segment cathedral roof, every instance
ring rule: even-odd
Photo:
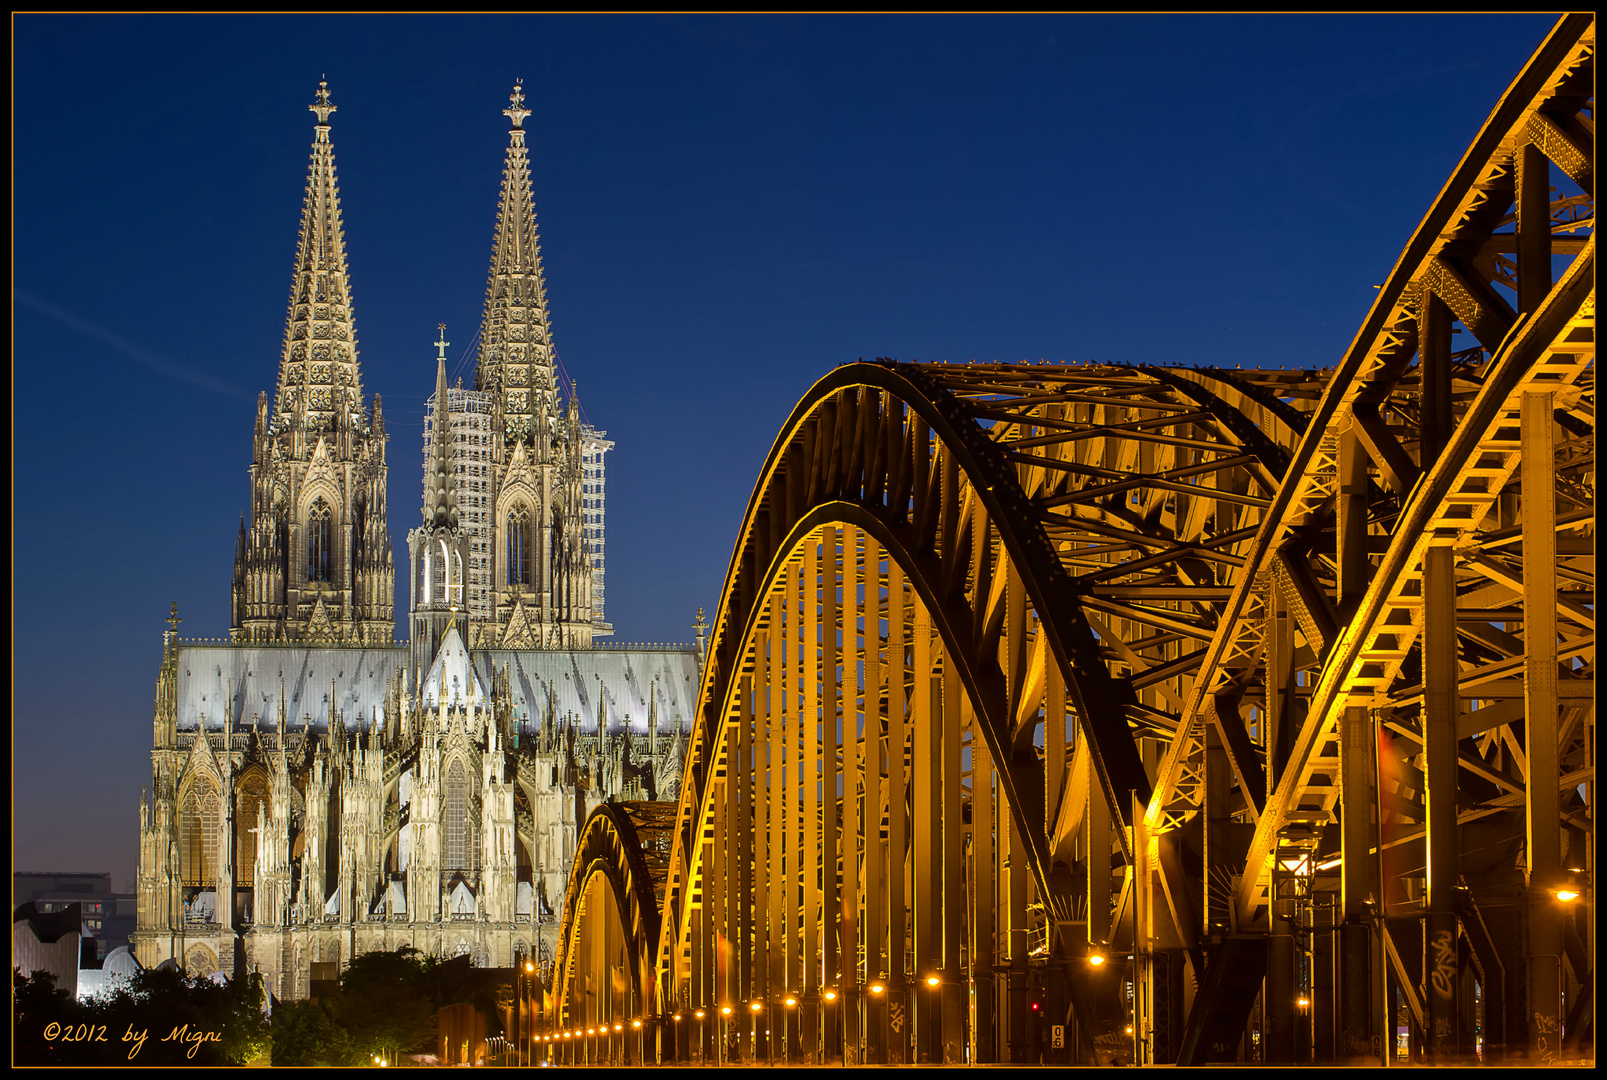
[[[550,705],[557,721],[567,718],[583,731],[595,731],[599,712],[599,686],[603,687],[603,708],[610,731],[618,731],[626,722],[634,733],[648,732],[649,696],[656,696],[658,730],[662,733],[690,724],[699,687],[699,669],[696,652],[689,648],[685,650],[491,650],[472,654],[477,668],[488,680],[493,666],[497,673],[507,670],[516,715],[537,725],[545,721]]]
[[[424,683],[422,694],[426,707],[436,707],[445,686],[447,703],[456,705],[460,704],[477,705],[486,699],[484,684],[471,663],[466,646],[454,625],[447,631]]]
[[[410,657],[407,646],[372,648],[300,646],[181,646],[177,656],[176,730],[196,731],[204,718],[207,731],[222,731],[226,707],[232,705],[236,730],[276,726],[282,702],[290,729],[328,730],[332,684],[336,706],[348,729],[356,729],[359,715],[369,722],[382,717],[392,677],[405,671]],[[443,672],[449,687],[454,675],[482,701],[494,673],[507,672],[516,716],[538,725],[546,720],[550,706],[555,722],[566,719],[583,731],[595,731],[599,709],[599,685],[603,686],[603,711],[612,732],[627,722],[634,733],[647,732],[651,697],[656,697],[658,730],[662,734],[690,723],[698,689],[699,669],[695,651],[688,649],[509,650],[467,651],[454,630],[444,641],[429,675],[437,688]],[[436,700],[427,683],[426,700]]]
[[[297,646],[186,646],[179,649],[176,694],[177,731],[197,731],[204,716],[206,730],[222,730],[226,707],[231,704],[237,730],[251,726],[254,717],[259,726],[276,726],[282,704],[289,727],[301,728],[308,720],[314,729],[326,730],[330,715],[329,695],[333,684],[336,708],[349,728],[356,728],[359,715],[371,722],[383,712],[386,692],[394,675],[405,669],[409,656],[406,646],[375,648],[344,648]]]
[[[336,109],[322,80],[315,103],[308,107],[317,117],[303,207],[277,394],[276,411],[285,423],[300,418],[312,430],[327,426],[343,410],[362,428],[362,393],[341,212],[328,118]]]

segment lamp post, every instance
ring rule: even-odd
[[[534,1052],[534,1001],[530,985],[535,966],[529,957],[516,960],[515,976],[516,980],[516,1010],[515,1054],[517,1062],[524,1065],[531,1065]]]
[[[826,1056],[828,1060],[834,1035],[841,1034],[833,1020],[834,1015],[840,1022],[840,1014],[834,1011],[839,997],[838,990],[829,987],[822,991],[822,1007],[824,1012],[823,1035],[826,1046]]]
[[[941,1063],[941,1040],[939,1033],[941,1010],[941,997],[942,977],[940,972],[934,972],[925,977],[924,984],[928,991],[925,1022],[921,1027],[916,1054],[916,1063]]]
[[[702,1009],[697,1009],[694,1014],[699,1026],[699,1034],[697,1060],[701,1063],[705,1060],[707,1047],[706,1030],[706,1011]]]
[[[785,1030],[782,1035],[784,1047],[784,1064],[790,1065],[791,1036],[796,1020],[796,1010],[799,1004],[797,996],[790,995],[785,998],[784,1004],[789,1011],[784,1017]]]

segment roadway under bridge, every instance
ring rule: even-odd
[[[808,392],[779,434],[751,498],[715,620],[679,804],[610,804],[591,816],[579,841],[543,1026],[524,1037],[535,1059],[564,1062],[1159,1063],[1427,1060],[1554,1062],[1593,1054],[1595,623],[1594,17],[1565,16],[1501,100],[1410,239],[1349,350],[1328,371],[1217,370],[1182,367],[859,363],[836,368]]]

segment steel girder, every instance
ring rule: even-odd
[[[867,953],[854,905],[891,904],[894,877],[920,892],[914,856],[932,857],[940,913],[911,896],[915,964],[942,964],[941,1042],[910,1052],[958,1061],[956,978],[978,987],[1006,1019],[989,1031],[974,1016],[962,1040],[972,1061],[1020,1054],[1019,991],[1034,963],[1018,936],[1039,934],[1078,1024],[1081,1060],[1109,1049],[1113,1027],[1092,984],[1063,966],[1098,944],[1132,952],[1137,992],[1130,1056],[1142,1062],[1234,1055],[1250,1004],[1243,964],[1267,964],[1261,998],[1264,1059],[1363,1056],[1393,1042],[1393,996],[1412,1006],[1415,1045],[1454,1055],[1467,1034],[1465,976],[1485,987],[1484,1048],[1523,1041],[1543,1060],[1588,1029],[1593,931],[1545,905],[1576,862],[1593,872],[1594,456],[1593,18],[1566,16],[1512,85],[1408,244],[1351,347],[1333,371],[1237,371],[1111,366],[851,364],[831,372],[793,410],[756,484],[728,572],[703,680],[666,872],[651,1010],[662,1019],[712,963],[752,967],[732,988],[812,993],[894,972],[895,912]],[[1463,838],[1493,822],[1489,843],[1509,851],[1511,817],[1521,819],[1527,933],[1568,963],[1547,974],[1489,911],[1504,884]],[[843,1020],[838,1032],[893,1054],[885,1015],[878,1043]],[[708,907],[742,939],[712,947]],[[1549,191],[1552,167],[1581,193]],[[764,951],[781,940],[792,951],[778,967]],[[1230,1004],[1196,991],[1233,985]],[[920,838],[919,806],[940,819]],[[1477,344],[1452,349],[1458,323]],[[1578,1013],[1563,1029],[1563,990]]]
[[[698,852],[728,767],[728,731],[741,706],[740,682],[758,667],[756,641],[774,617],[770,604],[785,569],[827,528],[854,529],[895,563],[939,636],[947,666],[963,684],[980,742],[999,769],[1001,804],[1023,845],[1036,899],[1063,937],[1089,899],[1066,887],[1071,860],[1084,876],[1111,855],[1071,857],[1091,788],[1105,818],[1129,822],[1151,784],[1139,743],[1169,739],[1176,714],[1249,543],[1279,481],[1287,452],[1257,406],[1250,416],[1210,391],[1217,386],[1248,401],[1242,390],[1205,373],[1143,369],[856,364],[835,370],[808,394],[779,438],[750,507],[716,621],[683,788],[659,960],[661,980],[687,945]],[[1100,940],[1123,931],[1097,910],[1088,936]],[[1125,827],[1104,842],[1122,859],[1132,843]],[[1241,753],[1239,768],[1259,773],[1260,763]]]

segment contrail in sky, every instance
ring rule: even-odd
[[[80,318],[22,290],[15,290],[14,295],[17,301],[78,332],[113,348],[135,363],[168,377],[189,383],[212,392],[239,399],[250,400],[251,395],[246,391],[189,368],[129,342],[102,328]]]

